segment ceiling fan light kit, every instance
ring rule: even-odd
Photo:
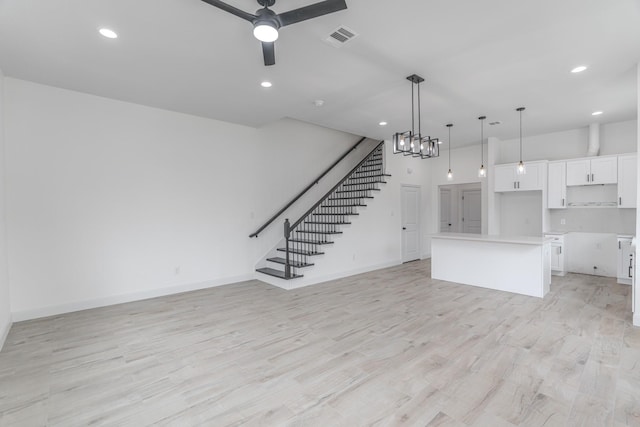
[[[274,43],[278,38],[279,34],[278,30],[283,27],[346,9],[347,7],[345,0],[327,0],[278,14],[268,8],[275,4],[275,0],[257,0],[258,4],[262,7],[254,14],[243,11],[220,0],[201,0],[204,2],[252,23],[254,27],[253,33],[256,38],[262,42],[263,56],[265,66],[270,66],[275,64],[275,47]]]

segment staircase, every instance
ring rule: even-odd
[[[271,267],[256,269],[261,273],[287,280],[303,277],[299,271],[307,267],[313,266],[313,258],[324,254],[325,248],[333,244],[332,236],[342,234],[341,225],[350,224],[350,217],[359,215],[357,207],[366,206],[366,201],[373,198],[376,191],[380,191],[379,184],[385,184],[385,178],[391,176],[385,173],[384,150],[384,141],[382,141],[354,168],[319,201],[298,220],[292,224],[286,219],[284,226],[284,247],[276,249],[280,256],[266,258]]]

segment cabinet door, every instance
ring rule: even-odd
[[[530,163],[526,165],[526,173],[523,175],[516,175],[517,184],[516,189],[520,191],[535,190],[542,190],[543,184],[543,164],[539,163]]]
[[[617,155],[612,157],[591,158],[591,184],[613,184],[617,183]]]
[[[618,248],[617,271],[617,279],[630,279],[632,276],[632,269],[630,269],[630,262],[632,254],[631,239],[625,238],[618,238]]]
[[[618,206],[621,208],[636,208],[637,200],[637,155],[625,155],[618,157]]]
[[[551,243],[551,254],[550,261],[551,269],[555,271],[562,271],[562,264],[561,260],[562,254],[562,245],[557,243]]]
[[[516,191],[516,167],[512,163],[507,165],[499,165],[494,167],[494,191],[499,192]]]
[[[566,162],[554,162],[548,164],[548,209],[561,209],[566,208]]]
[[[587,185],[590,184],[590,176],[591,172],[590,167],[590,160],[573,160],[566,162],[566,185],[569,186]]]

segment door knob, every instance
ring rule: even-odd
[[[406,227],[402,227],[403,230],[406,230]]]

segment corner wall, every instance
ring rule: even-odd
[[[633,317],[633,324],[636,326],[640,326],[640,281],[637,275],[637,268],[638,262],[637,257],[640,252],[636,242],[636,263],[634,283],[633,282],[634,290],[633,294],[635,298],[634,304],[635,310]],[[636,68],[637,72],[636,88],[637,92],[637,104],[636,137],[636,151],[640,153],[640,63],[638,63]],[[640,209],[636,209],[636,236],[640,235]],[[640,172],[638,175],[638,183],[637,190],[639,196],[640,194]],[[638,164],[638,170],[640,170],[640,154],[637,158]],[[640,201],[640,196],[637,200]],[[637,236],[636,241],[638,240]]]
[[[7,269],[6,237],[5,218],[5,171],[6,165],[4,153],[5,151],[4,136],[5,132],[4,119],[4,75],[0,69],[0,351],[8,334],[11,326],[12,319],[11,315],[9,285]]]

